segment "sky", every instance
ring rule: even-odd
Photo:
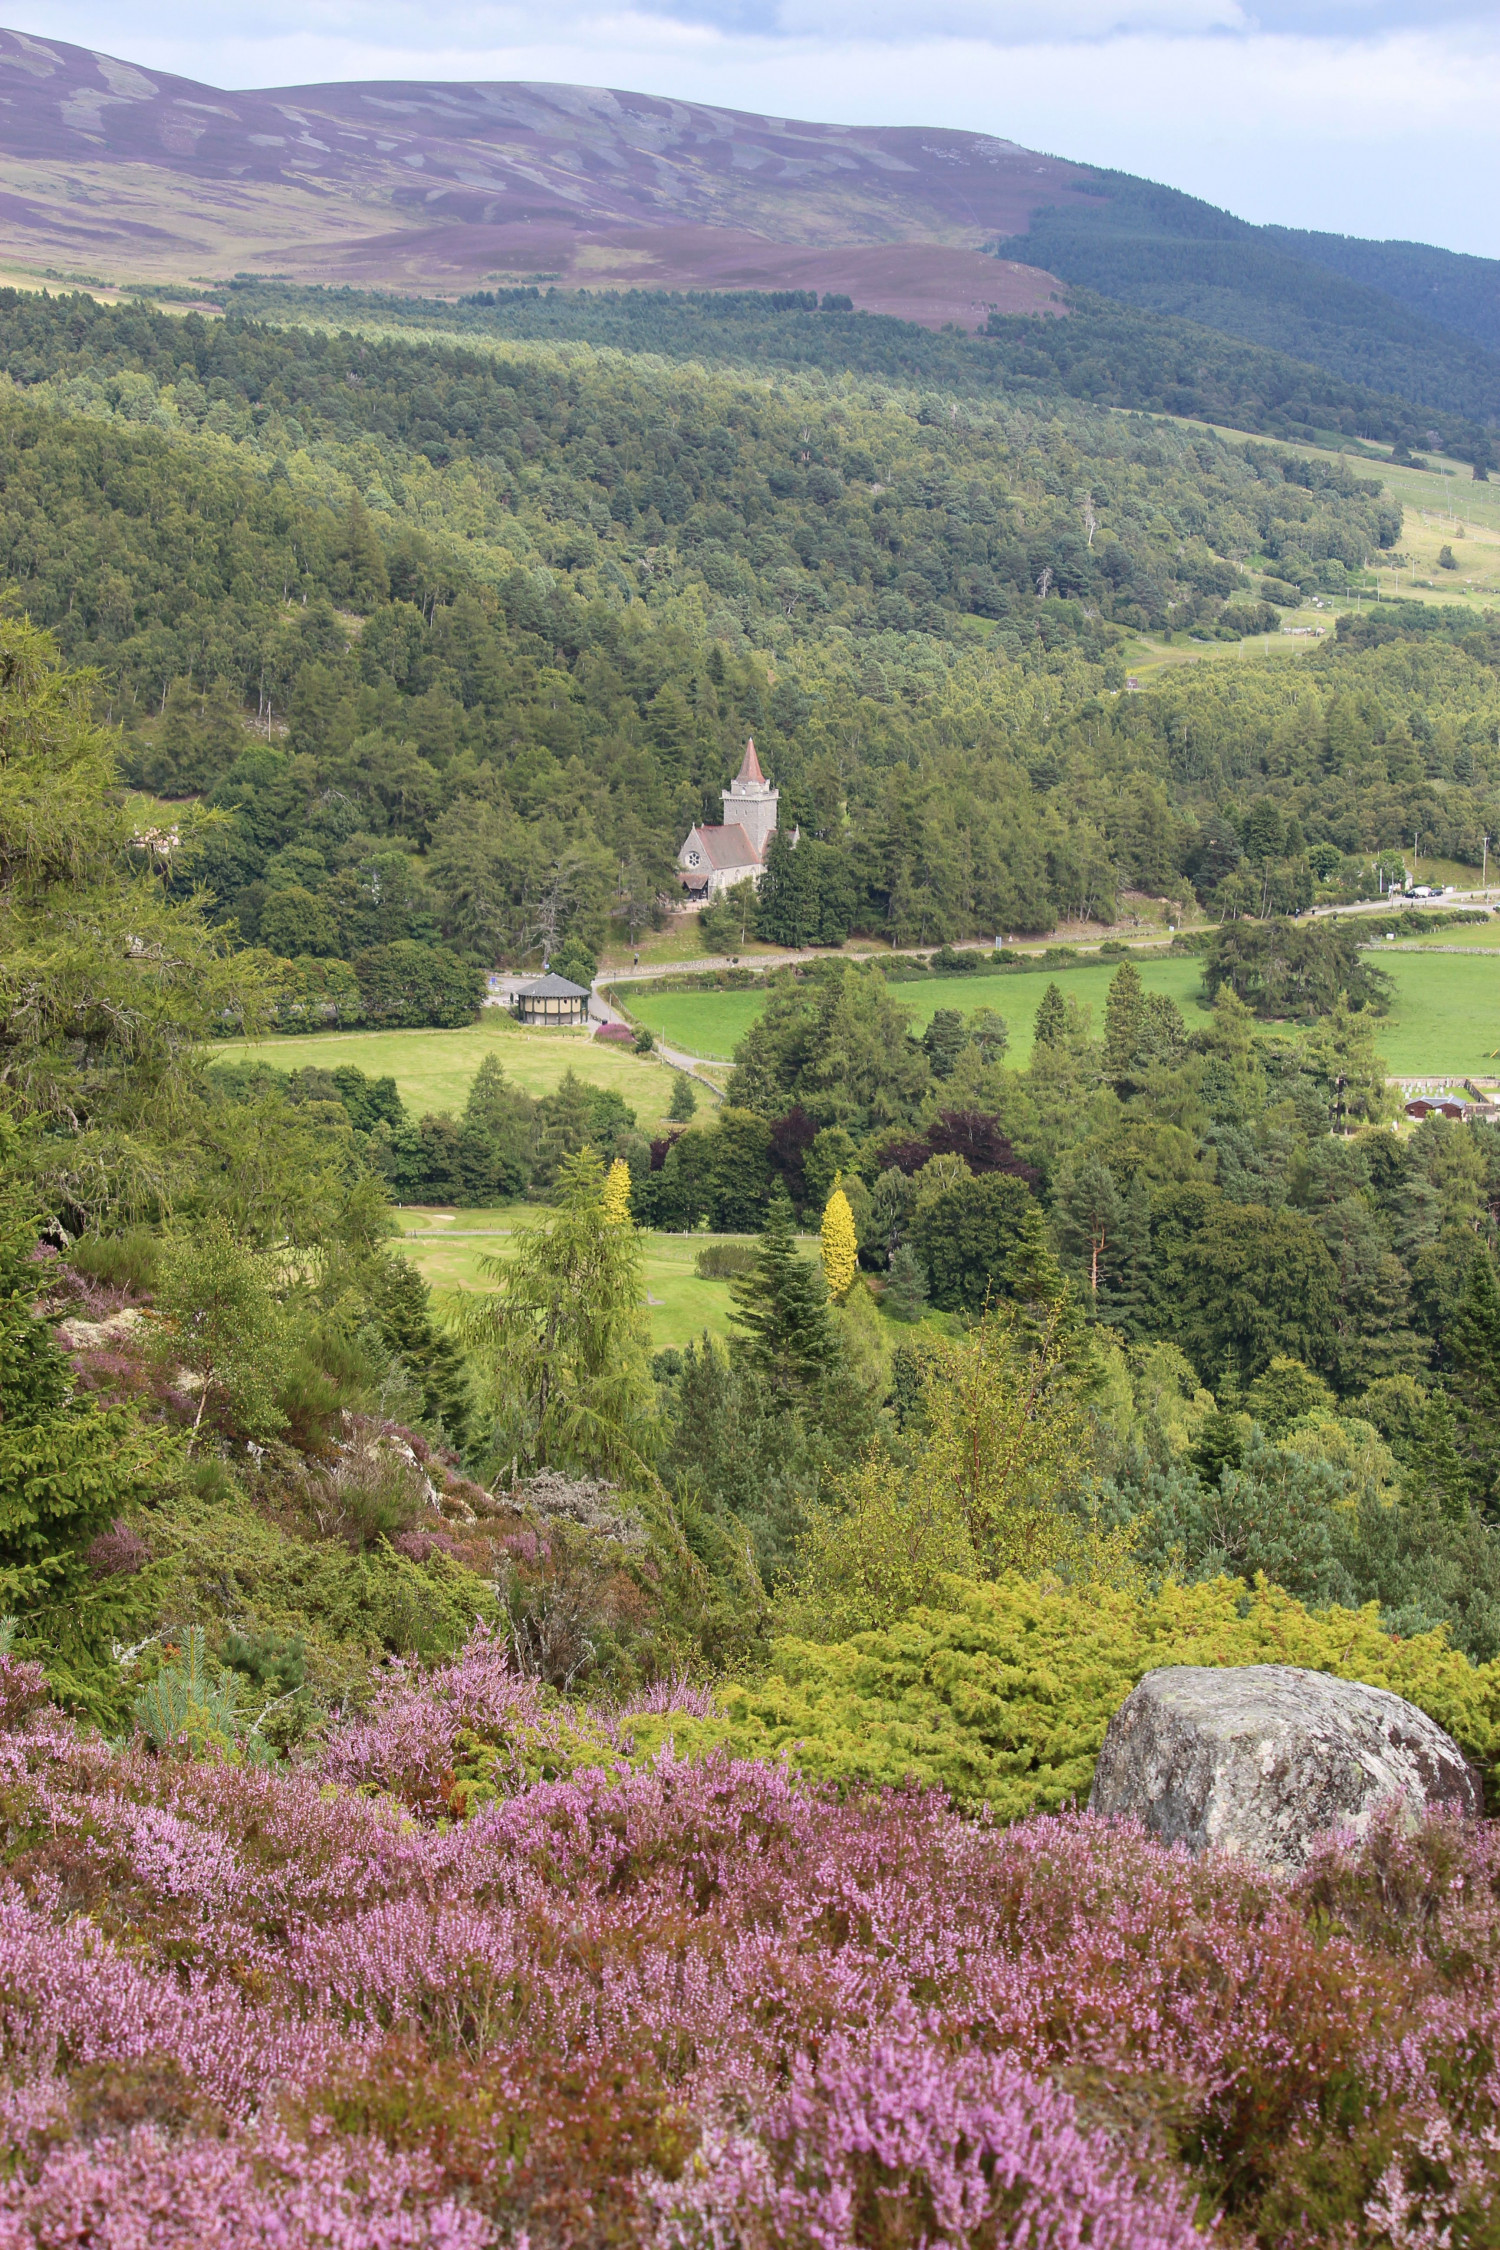
[[[632,0],[531,0],[53,0],[34,0],[10,25],[230,88],[361,78],[524,79],[607,85],[786,116],[851,123],[945,126],[981,130],[1057,155],[1146,175],[1256,220],[1500,255],[1500,0]]]

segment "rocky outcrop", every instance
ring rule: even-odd
[[[1414,1822],[1432,1805],[1476,1813],[1482,1808],[1474,1777],[1455,1742],[1423,1712],[1391,1692],[1294,1667],[1260,1666],[1233,1668],[1181,1666],[1152,1671],[1116,1712],[1107,1731],[1089,1800],[1091,1812],[1137,1819],[1163,1841],[1223,1850],[1267,1866],[1294,1871],[1305,1864],[1316,1839],[1339,1827],[1362,1833],[1379,1804],[1397,1798]]]

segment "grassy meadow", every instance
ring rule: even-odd
[[[1397,995],[1377,1037],[1391,1074],[1408,1077],[1447,1072],[1493,1075],[1500,1044],[1500,960],[1483,955],[1402,949],[1394,944],[1384,949],[1380,965],[1391,978]],[[1462,931],[1453,933],[1453,943],[1470,942]]]
[[[640,986],[628,994],[629,1011],[657,1035],[681,1051],[710,1058],[727,1057],[763,1011],[766,995],[760,990],[725,992],[668,992]],[[962,975],[891,987],[892,997],[908,1011],[914,1031],[921,1032],[940,1008],[957,1008],[966,1014],[983,1005],[997,1010],[1010,1028],[1009,1060],[1023,1064],[1030,1054],[1034,1017],[1050,976],[1041,973],[1025,975]],[[1138,966],[1146,990],[1166,992],[1187,1012],[1195,1006],[1201,983],[1200,965],[1194,958],[1142,961]],[[1057,972],[1062,988],[1101,1015],[1116,960]]]
[[[486,1257],[507,1258],[519,1236],[549,1213],[538,1206],[512,1205],[493,1210],[460,1210],[407,1207],[398,1214],[401,1247],[436,1292],[491,1289],[495,1282],[482,1263]],[[731,1310],[728,1281],[702,1279],[695,1271],[696,1255],[708,1242],[750,1238],[648,1232],[642,1236],[647,1300],[653,1349],[683,1348],[707,1332],[720,1338],[728,1334]],[[811,1237],[803,1246],[805,1254],[815,1254]]]
[[[217,1050],[223,1060],[260,1059],[285,1072],[312,1065],[326,1070],[349,1064],[373,1077],[391,1075],[409,1115],[461,1110],[480,1061],[491,1052],[499,1058],[508,1080],[533,1097],[554,1091],[569,1067],[589,1083],[617,1091],[634,1112],[643,1131],[653,1132],[664,1123],[676,1074],[660,1061],[598,1042],[590,1033],[534,1030],[518,1025],[504,1009],[486,1008],[476,1023],[456,1029],[329,1032],[228,1044]]]
[[[1380,1048],[1393,1075],[1415,1076],[1441,1072],[1490,1072],[1500,1043],[1500,962],[1485,955],[1437,951],[1442,942],[1470,944],[1469,932],[1461,927],[1408,949],[1396,944],[1383,948],[1380,965],[1391,978],[1396,996],[1380,1031]],[[1098,1026],[1117,962],[1099,962],[1053,972],[999,977],[963,976],[892,988],[894,997],[908,1009],[914,1030],[921,1031],[938,1008],[990,1006],[1003,1016],[1010,1029],[1009,1061],[1022,1066],[1029,1059],[1036,1011],[1052,973],[1064,992],[1092,1010]],[[764,1008],[763,992],[670,992],[641,988],[630,994],[630,1010],[656,1034],[687,1053],[727,1057]],[[1137,966],[1147,991],[1166,993],[1179,1005],[1190,1026],[1203,1009],[1200,964],[1193,958],[1141,961]]]

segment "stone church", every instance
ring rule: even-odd
[[[778,792],[764,776],[751,738],[740,769],[729,788],[721,792],[724,810],[724,823],[695,825],[677,855],[689,902],[702,903],[749,877],[758,886],[769,841],[778,826]]]

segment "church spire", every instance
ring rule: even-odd
[[[737,785],[746,783],[764,785],[765,780],[752,737],[747,739],[745,755],[738,773],[735,778]]]

